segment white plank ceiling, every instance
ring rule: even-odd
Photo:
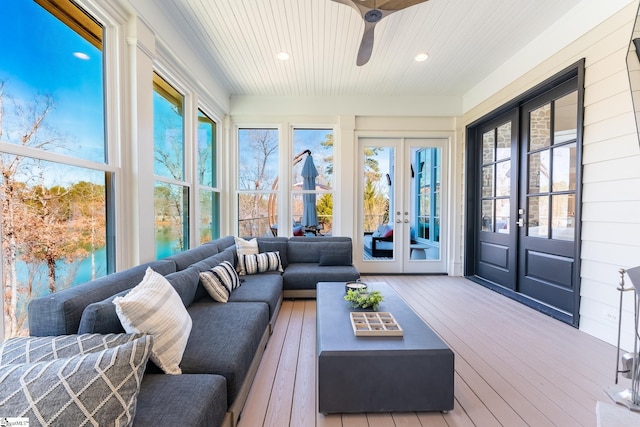
[[[429,0],[386,17],[376,26],[374,47],[370,61],[361,67],[356,66],[356,57],[364,25],[358,13],[348,6],[329,0],[132,0],[133,5],[137,2],[153,2],[204,61],[230,95],[269,96],[462,96],[577,4],[581,0]],[[420,52],[428,52],[429,60],[417,63],[413,58]],[[291,58],[286,61],[277,60],[276,54],[281,51],[289,52]]]

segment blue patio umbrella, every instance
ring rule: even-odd
[[[316,208],[316,195],[315,194],[303,194],[303,214],[301,220],[301,225],[308,227],[318,225],[318,220]],[[312,156],[308,155],[305,160],[301,173],[303,178],[302,189],[305,190],[315,190],[316,186],[316,178],[318,175],[317,169],[314,163]]]

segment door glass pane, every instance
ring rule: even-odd
[[[496,160],[501,160],[505,159],[510,158],[511,154],[511,122],[509,122],[497,128],[497,145]]]
[[[548,238],[548,210],[549,196],[534,196],[532,197],[528,197],[528,203],[527,236]]]
[[[509,160],[503,161],[496,164],[496,197],[506,196],[510,196],[510,162]]]
[[[482,168],[482,197],[490,197],[494,196],[494,165],[490,165]]]
[[[510,199],[506,198],[502,199],[496,199],[496,215],[495,228],[497,233],[508,234],[510,229]]]
[[[578,97],[577,90],[556,100],[554,104],[554,144],[558,144],[564,142],[577,139],[577,131],[576,127],[577,121],[577,107]]]
[[[363,221],[362,228],[364,232],[364,259],[393,258],[394,213],[393,200],[393,193],[394,161],[395,151],[393,147],[363,147],[363,154],[363,210],[362,215]]]
[[[414,148],[411,152],[411,163],[417,165],[418,174],[411,179],[410,193],[414,212],[408,217],[410,229],[409,251],[411,260],[434,260],[440,258],[440,248],[439,241],[441,198],[440,187],[440,148]]]
[[[489,131],[483,134],[483,156],[482,158],[483,164],[487,164],[493,162],[495,157],[494,155],[495,151],[495,143],[494,130]]]
[[[551,124],[550,120],[551,104],[547,104],[539,108],[530,112],[530,128],[529,126],[530,140],[529,151],[533,151],[550,146],[550,128]]]
[[[545,150],[545,151],[529,154],[529,193],[540,193],[549,191],[549,150]]]
[[[561,195],[556,195],[552,196],[552,239],[572,241],[574,240],[575,215],[575,196],[572,194],[565,194]]]
[[[559,147],[553,149],[553,191],[561,191],[576,190],[576,143],[572,143]]]
[[[494,225],[494,199],[488,200],[482,200],[482,223],[481,227],[482,231],[489,232],[493,232],[494,228],[493,223]]]

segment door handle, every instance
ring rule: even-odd
[[[410,220],[406,219],[405,218],[404,223],[409,223],[409,221]]]
[[[517,225],[520,227],[524,227],[525,223],[524,222],[524,218],[519,218],[517,222]]]
[[[401,220],[400,219],[396,219],[396,223],[401,223]]]

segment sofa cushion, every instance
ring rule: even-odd
[[[242,255],[246,255],[257,254],[259,253],[258,243],[256,237],[250,240],[246,240],[239,237],[235,237],[235,243],[237,255],[237,269],[239,275],[245,275],[246,273],[244,262]]]
[[[180,271],[163,276],[172,286],[176,291],[180,297],[184,306],[187,307],[193,302],[199,281],[199,272],[194,268],[190,267]]]
[[[242,263],[244,266],[246,274],[249,275],[261,273],[269,271],[277,271],[282,272],[283,270],[280,259],[279,252],[266,252],[264,253],[239,255],[242,257]]]
[[[287,256],[289,265],[295,263],[319,263],[321,254],[332,253],[336,251],[345,250],[352,251],[352,240],[348,237],[319,237],[291,237],[287,246]]]
[[[263,302],[268,304],[269,308],[269,319],[272,319],[278,308],[282,294],[283,284],[282,276],[276,271],[254,275],[244,276],[244,281],[241,287],[235,290],[229,298],[229,302]]]
[[[212,256],[219,252],[218,246],[214,243],[205,243],[195,248],[180,252],[170,256],[165,259],[175,262],[177,271],[183,270],[195,263]]]
[[[290,264],[283,274],[283,290],[315,290],[317,282],[325,281],[332,282],[342,282],[359,279],[360,275],[356,268],[352,265],[346,266],[335,266],[331,268],[320,266],[316,263],[297,263]]]
[[[230,247],[235,247],[235,236],[230,235],[222,238],[220,238],[212,242],[212,244],[215,244],[218,248],[219,252],[221,252]]]
[[[200,272],[209,270],[214,267],[220,264],[224,261],[228,261],[235,266],[236,258],[234,252],[228,249],[217,254],[200,261],[192,265],[191,267],[196,269]]]
[[[267,304],[258,302],[247,302],[222,304],[209,301],[199,301],[191,305],[188,310],[193,322],[193,327],[181,363],[181,369],[184,374],[202,373],[223,375],[226,379],[228,392],[227,399],[230,405],[236,398],[258,348],[263,335],[267,330],[269,318],[269,311]]]
[[[258,242],[259,252],[279,252],[282,267],[284,270],[288,266],[287,249],[288,242],[288,238],[284,237],[259,237]]]
[[[78,334],[93,333],[98,333],[102,334],[113,333],[120,333],[125,332],[119,317],[116,312],[116,308],[112,301],[116,298],[128,294],[129,290],[126,290],[101,301],[88,305],[83,312],[78,330]],[[187,269],[165,276],[180,296],[184,305],[190,305],[195,297],[199,282],[198,269],[190,267]]]
[[[138,266],[119,272],[82,284],[34,299],[29,304],[28,308],[30,336],[44,336],[70,334],[77,334],[83,312],[89,304],[101,301],[118,293],[132,288],[138,284],[144,277],[147,267],[151,267],[159,273],[164,275],[177,271],[174,261],[160,260]]]
[[[350,249],[345,248],[342,248],[323,253],[320,255],[319,266],[347,266],[352,265],[352,253]]]
[[[78,330],[78,334],[91,334],[95,333],[99,334],[120,333],[124,333],[125,331],[119,318],[117,315],[115,306],[112,301],[119,296],[125,296],[130,290],[126,290],[99,302],[93,303],[87,306],[83,312]]]
[[[145,373],[137,401],[137,407],[134,422],[135,427],[181,426],[198,427],[221,426],[228,407],[227,401],[226,382],[224,377],[217,375],[178,375],[151,374]]]
[[[227,261],[223,261],[223,262],[207,271],[201,272],[199,274],[201,283],[207,291],[208,293],[215,301],[225,303],[227,302],[232,291],[240,286],[240,281],[237,272],[232,264]]]
[[[143,334],[83,334],[81,335],[66,335],[43,337],[15,337],[4,342],[0,348],[0,366],[9,364],[22,363],[32,363],[52,360],[100,351],[127,343],[141,337]]]
[[[131,342],[93,353],[34,363],[22,363],[0,366],[0,376],[3,385],[0,389],[0,406],[4,414],[14,417],[25,417],[39,424],[67,426],[76,425],[115,425],[128,426],[132,425],[141,382],[151,349],[152,341],[151,336],[142,336]]]
[[[191,319],[177,292],[165,278],[149,268],[142,282],[134,288],[126,295],[113,299],[117,314],[120,319],[125,330],[129,333],[146,333],[154,336],[154,344],[150,359],[167,374],[181,374],[179,365],[187,342],[192,325]]]

